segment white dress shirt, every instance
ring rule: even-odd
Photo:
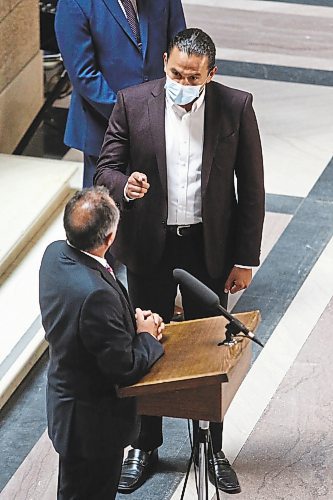
[[[188,113],[184,108],[175,104],[166,96],[165,117],[165,128],[167,175],[168,209],[167,225],[188,225],[202,222],[201,178],[204,137],[205,91],[205,87],[200,96],[193,104],[191,109]],[[127,183],[124,189],[124,196],[127,201],[133,201],[126,196]],[[249,269],[248,266],[234,264],[238,267]]]
[[[82,250],[80,250],[81,252],[94,259],[98,262],[105,268],[106,268],[108,272],[112,275],[115,280],[116,278],[113,270],[105,258],[92,254]]]
[[[168,212],[167,225],[186,225],[202,222],[201,205],[201,177],[204,134],[205,88],[200,96],[194,103],[191,110],[187,112],[184,108],[175,104],[167,97],[165,111],[165,128],[167,175],[168,205]]]

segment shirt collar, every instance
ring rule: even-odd
[[[88,252],[81,250],[72,245],[68,240],[66,240],[67,244],[71,247],[74,248],[84,254],[94,259],[98,262],[104,267],[106,268],[108,264],[107,263],[106,259],[92,254]]]

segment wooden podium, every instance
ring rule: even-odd
[[[156,363],[147,375],[134,385],[119,389],[119,397],[125,397],[136,396],[138,404],[138,413],[142,415],[166,416],[206,421],[221,422],[236,392],[250,367],[252,349],[251,340],[240,335],[236,337],[238,343],[230,345],[217,346],[225,337],[225,327],[228,322],[224,317],[218,316],[204,319],[174,323],[166,326],[163,341],[166,353]],[[233,315],[254,332],[260,320],[260,311],[253,311]]]

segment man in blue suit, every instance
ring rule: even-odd
[[[117,91],[133,85],[163,77],[163,54],[167,49],[169,43],[175,34],[186,27],[181,0],[58,0],[55,27],[58,44],[73,87],[72,95],[64,141],[69,146],[84,151],[84,172],[83,187],[91,187],[97,161],[110,115],[116,100]]]

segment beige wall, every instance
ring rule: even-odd
[[[0,153],[11,153],[15,148],[43,104],[43,77],[42,58],[39,48],[39,0],[0,0]]]

